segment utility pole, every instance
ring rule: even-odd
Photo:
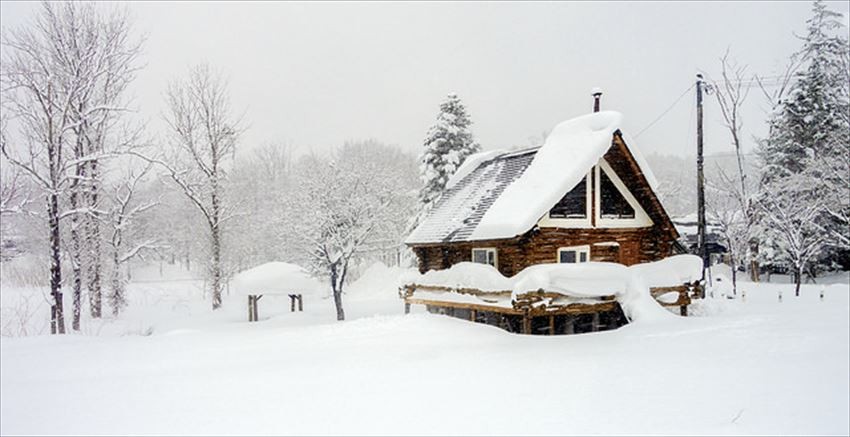
[[[702,275],[703,282],[706,276],[706,270],[708,267],[708,258],[705,233],[706,229],[705,206],[703,161],[703,78],[702,74],[697,74],[696,87],[697,111],[697,179],[698,227],[698,253],[703,262]]]

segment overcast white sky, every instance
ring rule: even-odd
[[[286,142],[301,150],[324,150],[350,139],[373,138],[417,153],[446,93],[457,92],[471,112],[474,133],[485,150],[522,145],[563,120],[591,111],[590,89],[600,86],[604,91],[602,107],[624,113],[624,130],[632,136],[649,124],[693,83],[696,71],[716,73],[726,47],[753,72],[774,76],[800,44],[792,33],[802,34],[810,14],[811,2],[779,2],[535,3],[531,2],[409,3],[375,3],[167,2],[126,4],[140,32],[146,33],[144,68],[133,87],[142,116],[152,119],[152,130],[163,108],[162,94],[169,80],[185,74],[189,66],[206,60],[229,77],[234,105],[245,112],[249,128],[242,141],[246,148],[268,141]],[[666,116],[637,139],[642,151],[672,154],[695,153],[694,95],[690,93]],[[711,96],[706,102],[706,146],[708,154],[732,150]],[[24,24],[39,4],[0,2],[0,23],[4,28]],[[763,134],[763,99],[754,89],[743,120],[748,134]],[[848,2],[831,2],[829,8],[843,12],[847,23]]]

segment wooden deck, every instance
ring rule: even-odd
[[[476,322],[499,326],[511,332],[553,335],[614,329],[628,323],[614,295],[591,298],[582,297],[580,302],[568,302],[577,297],[541,290],[521,294],[512,299],[512,291],[486,291],[470,288],[457,288],[428,285],[409,284],[402,287],[399,292],[405,306],[405,313],[409,313],[410,305],[425,305],[429,312],[448,315]],[[687,316],[687,308],[694,298],[702,297],[702,288],[697,282],[675,286],[650,288],[651,295],[656,298],[669,293],[678,293],[678,298],[673,302],[658,302],[664,307],[679,307],[681,316]],[[472,296],[477,302],[459,301],[439,298],[440,293],[450,296]],[[417,296],[417,292],[426,292],[427,296],[423,297]]]

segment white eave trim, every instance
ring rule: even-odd
[[[594,201],[597,206],[595,210],[595,220],[598,228],[638,228],[649,227],[653,225],[652,220],[636,199],[628,189],[616,173],[604,159],[599,160],[598,164],[595,168],[596,173],[595,178],[595,197]],[[600,176],[600,171],[604,171],[635,212],[635,218],[603,218],[601,215],[600,189],[601,185]]]

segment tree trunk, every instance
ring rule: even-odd
[[[734,257],[730,257],[732,268],[732,280],[733,292],[733,296],[737,296],[737,284],[736,280],[737,274],[737,267],[736,260]]]
[[[81,299],[82,285],[82,243],[79,230],[80,222],[78,210],[80,206],[79,198],[81,189],[80,180],[86,176],[82,164],[75,165],[75,178],[70,185],[70,207],[72,212],[70,233],[71,243],[71,254],[73,287],[72,290],[72,328],[75,332],[80,330],[81,308],[82,303]],[[75,156],[80,157],[81,153],[79,149],[81,146],[78,140],[75,152]]]
[[[760,276],[758,258],[759,249],[759,245],[757,241],[750,244],[750,275],[752,282],[760,282]]]
[[[801,284],[802,268],[800,267],[795,267],[795,296],[799,298]]]
[[[89,296],[90,310],[92,318],[100,318],[102,314],[101,255],[100,227],[97,219],[88,215],[85,220],[87,241],[91,246],[89,262],[87,264],[88,276],[87,274]],[[91,172],[90,176],[92,181],[90,189],[89,204],[92,210],[96,209],[98,201],[98,193],[99,187],[97,183],[97,161],[92,161],[91,166]],[[94,214],[94,210],[90,213]]]
[[[212,254],[211,277],[212,306],[214,310],[220,308],[222,302],[221,293],[221,280],[220,237],[219,230],[217,226],[211,228],[212,236]]]
[[[335,307],[338,321],[343,321],[345,317],[342,301],[342,293],[344,274],[340,275],[337,270],[337,265],[331,265],[331,280]]]
[[[109,298],[113,315],[117,316],[125,305],[125,302],[123,284],[121,276],[121,267],[119,261],[118,248],[115,248],[113,252],[113,268],[111,276],[111,283],[112,289]]]
[[[220,308],[222,302],[221,297],[221,249],[220,226],[220,208],[219,189],[217,169],[216,161],[214,157],[213,172],[211,179],[212,188],[211,193],[211,215],[210,219],[212,252],[211,280],[212,292],[212,305],[214,310]]]
[[[51,294],[54,298],[54,302],[51,308],[51,333],[56,334],[65,334],[63,302],[63,295],[61,289],[61,251],[60,240],[59,217],[58,194],[54,191],[49,195],[48,218],[50,233],[51,257],[51,279],[50,283],[51,289]]]
[[[334,301],[336,309],[337,317],[337,321],[343,321],[345,318],[344,310],[342,304],[342,289],[334,289],[333,292]]]

